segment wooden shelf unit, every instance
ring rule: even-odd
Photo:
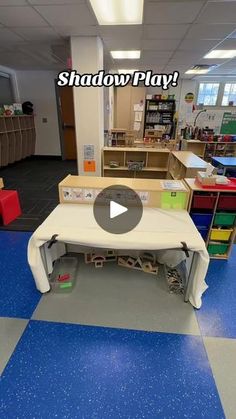
[[[185,177],[190,178],[194,178],[197,176],[197,172],[200,171],[206,172],[207,163],[203,160],[191,152],[183,151],[175,151],[177,152],[172,152],[170,157],[168,177],[170,179],[184,179]]]
[[[36,133],[34,123],[34,116],[23,115],[21,116],[0,116],[0,167],[3,167],[32,155],[35,153]]]
[[[193,220],[200,233],[205,241],[211,258],[227,260],[230,256],[236,235],[236,190],[222,189],[216,189],[208,187],[204,188],[193,179],[183,179],[190,190],[189,208],[188,209]]]
[[[189,203],[189,196],[190,192],[184,181],[181,182],[182,190],[168,190],[164,189],[161,180],[149,179],[130,179],[107,177],[96,177],[76,176],[68,175],[63,181],[59,183],[59,191],[60,203],[81,204],[93,204],[98,194],[106,188],[113,186],[120,186],[120,185],[128,187],[137,193],[142,201],[144,206],[166,209],[170,209],[187,210]],[[86,194],[89,194],[89,199],[86,199]]]
[[[215,156],[222,157],[231,156],[236,158],[236,142],[214,142],[195,140],[181,140],[181,149],[186,151],[190,151],[207,161],[211,161],[211,158]]]
[[[122,148],[112,147],[104,147],[103,150],[102,163],[103,161],[103,177],[117,177],[134,178],[161,179],[165,179],[168,171],[170,151],[166,149],[161,149],[132,148],[126,147]],[[143,169],[139,171],[133,171],[128,169],[128,161],[143,161],[144,165]],[[115,168],[110,168],[110,162],[113,161],[119,163],[119,167]]]
[[[144,138],[145,136],[145,130],[156,130],[155,126],[161,125],[166,127],[167,131],[166,134],[172,135],[174,126],[174,116],[176,108],[175,100],[154,99],[147,99],[145,106],[144,129]]]

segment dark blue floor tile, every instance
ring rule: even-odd
[[[27,247],[28,241],[31,235],[30,233],[0,231],[0,317],[11,317],[30,318],[40,299],[41,295],[36,289],[32,274],[28,266],[27,259]]]
[[[214,260],[211,261],[206,281],[209,286],[209,288],[203,297],[203,304],[201,309],[196,312],[200,328],[203,335],[208,336],[215,337],[236,338],[236,259],[236,247],[235,245],[232,254],[228,261]]]
[[[2,419],[43,418],[93,419],[122,418],[127,419],[144,418],[148,419],[167,418],[225,418],[202,341],[201,337],[104,328],[43,322],[31,321],[4,372],[0,384],[0,406]]]

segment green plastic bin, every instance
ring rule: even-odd
[[[214,224],[214,225],[225,226],[233,226],[235,222],[236,214],[234,213],[218,213],[215,215]]]
[[[228,244],[220,243],[210,243],[208,246],[208,251],[210,255],[225,255],[227,252],[229,246]]]

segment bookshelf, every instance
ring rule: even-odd
[[[23,159],[29,156],[34,154],[35,150],[36,133],[35,129],[34,120],[34,116],[23,115],[18,116],[0,116],[0,167],[4,167],[15,162]]]
[[[147,99],[145,107],[144,128],[144,137],[146,130],[157,130],[161,127],[165,126],[165,134],[172,136],[174,129],[174,116],[176,107],[175,100]]]

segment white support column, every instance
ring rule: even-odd
[[[78,166],[79,174],[89,176],[101,176],[101,150],[104,144],[104,104],[103,87],[73,87],[75,120]],[[71,37],[71,47],[72,69],[81,74],[89,73],[94,74],[103,69],[103,47],[101,39],[97,37]],[[94,145],[94,156],[96,168],[95,172],[88,172],[84,171],[84,145],[90,145]]]

